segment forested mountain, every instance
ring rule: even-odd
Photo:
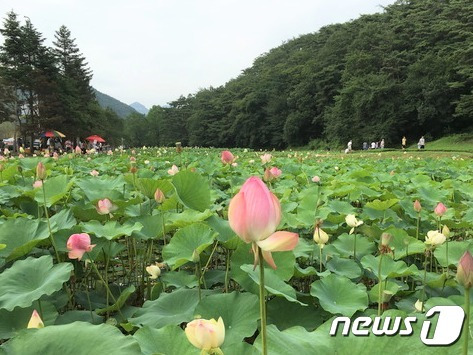
[[[92,72],[67,27],[61,26],[54,36],[53,47],[44,46],[45,38],[34,26],[28,17],[19,16],[11,10],[5,17],[0,31],[4,40],[0,47],[0,121],[14,121],[25,142],[31,141],[46,130],[53,129],[61,131],[70,139],[83,138],[91,134],[100,134],[107,138],[108,142],[120,142],[123,135],[123,121],[111,109],[103,109],[99,106],[90,83]]]
[[[147,108],[142,104],[138,102],[133,102],[133,103],[129,105],[131,107],[139,113],[147,115],[149,111],[149,109]]]
[[[110,96],[99,91],[94,88],[93,90],[96,98],[99,104],[103,108],[108,108],[117,114],[120,118],[125,118],[131,114],[138,112],[134,108]]]
[[[432,138],[473,129],[473,2],[469,0],[401,0],[384,9],[382,13],[362,16],[354,21],[323,27],[317,32],[295,38],[259,56],[251,67],[244,70],[241,75],[218,88],[208,88],[170,103],[169,107],[152,107],[145,120],[137,118],[128,122],[128,130],[133,144],[170,144],[177,140],[192,146],[245,146],[255,148],[281,148],[308,144],[324,146],[345,144],[349,139],[353,139],[355,148],[365,141],[385,139],[387,145],[398,145],[402,136],[406,135],[411,143],[422,135]],[[136,129],[142,130],[144,134],[135,134]],[[140,137],[136,143],[132,137]]]

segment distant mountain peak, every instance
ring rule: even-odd
[[[138,112],[145,115],[149,112],[149,109],[147,108],[142,104],[138,102],[133,102],[133,103],[129,105],[129,106],[133,108]]]
[[[124,118],[128,117],[131,114],[137,112],[137,110],[122,102],[108,95],[101,92],[94,88],[93,88],[96,98],[100,106],[104,108],[109,108],[115,112],[119,117]]]

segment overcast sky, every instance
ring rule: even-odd
[[[7,12],[14,10],[21,18],[28,16],[34,25],[47,39],[47,44],[51,44],[55,31],[62,25],[66,25],[71,31],[81,52],[85,55],[94,74],[92,84],[95,88],[128,104],[137,100],[149,108],[153,105],[161,105],[203,88],[222,85],[240,74],[242,70],[252,65],[254,59],[285,41],[303,34],[315,32],[322,26],[358,18],[362,14],[381,12],[382,7],[394,3],[394,0],[79,0],[0,0],[0,14],[3,20]]]

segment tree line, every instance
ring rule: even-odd
[[[363,141],[378,141],[384,138],[387,146],[400,146],[404,134],[408,139],[408,144],[416,142],[422,134],[428,139],[473,129],[473,2],[469,0],[400,0],[376,14],[362,16],[354,21],[322,27],[318,32],[304,35],[286,42],[259,57],[236,78],[217,88],[210,87],[172,102],[166,107],[154,106],[145,118],[137,115],[126,122],[130,142],[135,145],[168,145],[178,141],[191,146],[274,148],[297,146],[327,147],[344,145],[352,138],[354,147],[360,147]]]
[[[4,40],[0,48],[0,122],[13,121],[19,129],[20,135],[26,142],[38,137],[46,130],[57,130],[65,134],[69,139],[83,138],[91,134],[101,134],[117,141],[123,130],[123,121],[113,111],[102,109],[97,102],[90,83],[92,72],[69,30],[66,26],[62,26],[56,31],[52,47],[46,46],[44,37],[34,26],[28,16],[21,22],[18,15],[12,11],[7,14],[0,31]]]

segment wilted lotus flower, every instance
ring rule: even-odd
[[[266,153],[261,156],[260,156],[262,163],[262,164],[266,164],[270,162],[272,158],[272,155],[268,153]]]
[[[434,212],[438,217],[439,217],[443,216],[447,210],[446,206],[442,203],[441,202],[435,207]]]
[[[90,236],[86,233],[81,233],[79,234],[74,234],[70,236],[67,242],[68,256],[71,259],[76,259],[81,260],[85,252],[89,252],[97,245],[91,245],[91,241]]]
[[[392,239],[393,238],[391,234],[387,233],[382,233],[381,238],[381,245],[384,246],[389,246],[390,243]]]
[[[156,202],[160,204],[164,202],[165,198],[163,191],[158,188],[157,188],[154,194],[154,198]]]
[[[187,338],[192,345],[199,349],[206,351],[219,348],[223,344],[225,337],[225,329],[224,322],[220,316],[217,322],[215,319],[208,320],[202,319],[196,319],[188,323],[186,327],[185,332]]]
[[[43,183],[42,180],[38,180],[33,183],[33,188],[36,188],[34,189],[42,187]]]
[[[176,165],[172,165],[171,169],[168,170],[168,174],[170,175],[174,175],[178,173],[179,171],[178,167]]]
[[[429,231],[425,239],[425,244],[430,245],[433,247],[443,244],[446,240],[446,237],[441,233],[436,230],[432,231]]]
[[[422,207],[419,201],[419,200],[416,199],[413,205],[414,210],[419,213],[421,211]]]
[[[350,233],[348,234],[352,234],[353,233],[355,228],[363,224],[363,221],[361,220],[357,220],[355,215],[354,214],[350,214],[346,216],[345,220],[348,226],[351,227]]]
[[[286,251],[293,250],[298,242],[298,234],[284,231],[275,232],[281,218],[281,209],[279,201],[275,195],[271,193],[262,180],[256,177],[250,177],[243,185],[239,192],[234,196],[230,202],[228,213],[228,217],[231,229],[246,243],[253,243],[252,246],[255,256],[255,267],[258,261],[257,245],[261,248],[263,256],[266,261],[271,267],[276,268],[271,252],[276,251]]]
[[[473,284],[473,258],[469,251],[467,250],[460,259],[458,266],[456,275],[457,281],[467,289],[471,288]]]
[[[104,198],[106,199],[99,200],[96,207],[97,212],[102,215],[109,214],[117,209],[118,207],[112,204],[112,203],[108,198]]]
[[[152,279],[156,279],[160,276],[161,272],[161,271],[160,267],[156,264],[153,264],[146,267],[146,269],[147,273],[151,276],[148,278]]]
[[[99,172],[98,171],[94,169],[95,170],[90,171],[90,175],[95,177],[99,175]]]
[[[320,181],[320,177],[319,176],[315,176],[311,178],[312,182],[317,183],[321,182]]]
[[[235,158],[233,154],[229,151],[227,150],[225,150],[221,152],[221,160],[224,165],[231,164],[234,162]]]
[[[44,328],[44,324],[40,316],[36,310],[33,310],[32,316],[31,317],[27,326],[28,329],[33,328]]]
[[[329,238],[328,234],[319,227],[317,227],[314,229],[313,238],[314,242],[318,244],[322,249],[327,242],[328,242]]]

